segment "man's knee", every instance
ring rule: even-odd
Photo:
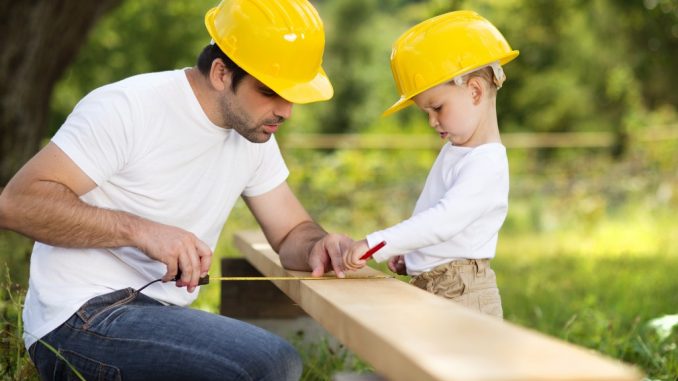
[[[292,380],[296,381],[300,379],[303,368],[303,364],[300,356],[296,349],[286,342],[280,339],[280,349],[278,350],[280,354],[279,361],[279,369],[284,370],[279,374],[280,380]]]
[[[271,334],[268,339],[265,347],[252,348],[256,353],[251,353],[251,359],[257,363],[250,369],[250,376],[254,379],[261,380],[280,381],[296,381],[300,379],[303,368],[303,364],[300,355],[292,345],[278,336]]]

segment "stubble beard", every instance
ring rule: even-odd
[[[232,101],[225,96],[222,100],[222,111],[225,124],[225,127],[233,129],[249,141],[255,143],[265,143],[271,138],[272,134],[264,131],[264,125],[282,124],[286,118],[278,117],[264,120],[260,122],[255,122],[240,108],[234,105]]]
[[[221,102],[221,111],[223,116],[225,127],[234,130],[249,141],[255,143],[263,143],[269,140],[270,136],[258,130],[258,125],[254,123],[242,109],[234,105],[232,101],[228,97],[224,96]]]

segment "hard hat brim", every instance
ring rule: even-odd
[[[303,82],[288,80],[282,78],[253,73],[249,73],[254,77],[263,83],[274,91],[284,99],[292,103],[299,104],[304,104],[328,100],[332,98],[334,94],[333,87],[329,79],[324,70],[320,68],[316,76],[309,81]]]
[[[414,101],[410,98],[401,97],[398,101],[391,106],[382,113],[382,117],[385,117],[397,112],[414,104]]]

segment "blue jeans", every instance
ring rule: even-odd
[[[274,381],[297,380],[301,377],[302,366],[301,359],[292,346],[279,337],[255,326],[230,318],[184,307],[166,306],[129,288],[93,298],[86,303],[67,321],[41,339],[56,348],[87,380],[266,380]],[[73,380],[77,379],[68,365],[39,341],[30,347],[29,353],[43,380]]]

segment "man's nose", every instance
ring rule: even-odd
[[[291,117],[292,111],[293,103],[290,102],[282,98],[279,98],[274,111],[275,116],[281,117],[285,119],[289,119]]]

